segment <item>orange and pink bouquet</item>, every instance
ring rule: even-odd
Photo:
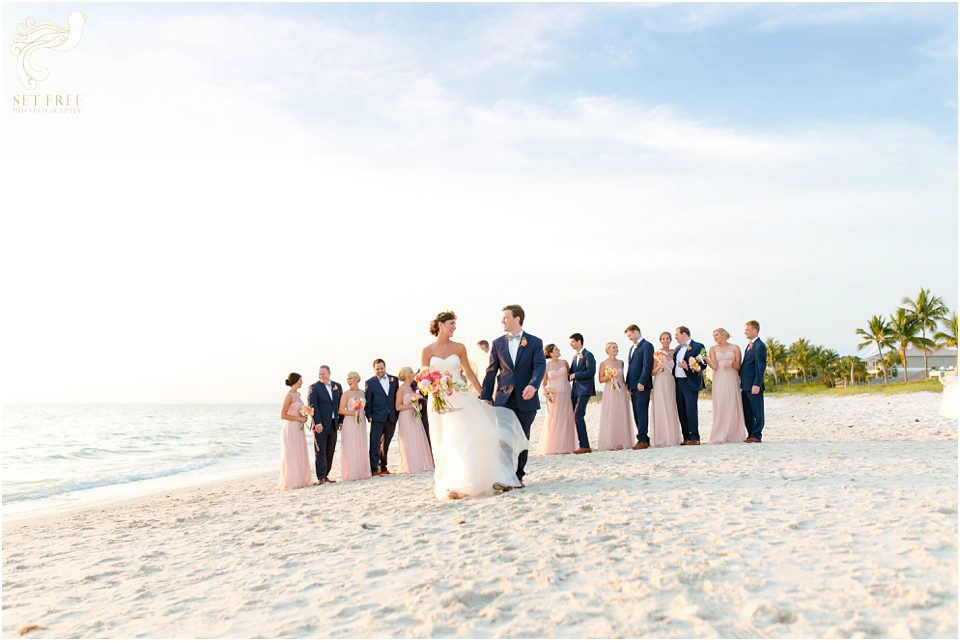
[[[430,396],[435,412],[440,413],[450,410],[450,404],[446,397],[452,396],[455,392],[467,390],[468,387],[457,382],[449,371],[430,367],[422,367],[416,376],[418,390],[422,393]]]
[[[620,390],[620,386],[619,382],[616,377],[619,373],[618,369],[605,366],[603,372],[604,376],[608,377],[612,385],[614,390]]]
[[[365,405],[365,399],[357,397],[350,400],[348,406],[350,410],[356,413],[355,419],[360,422]]]

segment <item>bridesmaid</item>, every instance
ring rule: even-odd
[[[341,477],[343,481],[368,479],[372,476],[370,462],[366,420],[363,410],[355,411],[351,408],[355,400],[363,401],[365,397],[364,391],[359,389],[360,375],[356,372],[350,372],[346,378],[350,389],[342,394],[338,413],[345,417],[340,427],[341,435]]]
[[[398,412],[397,431],[399,438],[400,464],[399,473],[403,474],[434,470],[434,464],[422,421],[415,412],[411,399],[414,395],[412,384],[416,377],[411,367],[403,367],[398,374],[398,378],[402,383],[397,395],[396,408]]]
[[[549,359],[546,365],[546,374],[543,379],[541,386],[547,394],[548,404],[548,417],[541,438],[540,454],[570,454],[575,448],[575,434],[576,428],[571,394],[572,390],[569,378],[569,364],[560,358],[560,349],[552,343],[544,347],[544,355]]]
[[[670,347],[672,336],[670,332],[662,332],[659,337],[661,347],[654,355],[653,383],[650,416],[651,446],[658,447],[679,445],[681,441],[681,429],[676,398],[676,392],[674,352]]]
[[[634,443],[634,432],[631,419],[630,399],[624,376],[624,362],[617,359],[619,348],[615,342],[608,342],[604,348],[608,358],[598,365],[599,383],[605,383],[601,401],[601,411],[598,441],[598,450],[612,450],[631,449]],[[608,369],[617,372],[611,376],[606,373]]]
[[[285,382],[290,389],[283,402],[281,417],[284,421],[281,431],[281,446],[280,487],[285,490],[296,489],[312,485],[310,468],[303,426],[308,419],[298,413],[304,404],[299,394],[299,389],[302,384],[302,376],[297,373],[290,373]]]
[[[744,418],[740,388],[739,371],[741,356],[739,346],[728,343],[730,335],[724,328],[718,328],[712,333],[716,344],[710,348],[708,355],[708,364],[714,370],[712,382],[713,425],[710,436],[710,443],[743,442],[747,435]]]

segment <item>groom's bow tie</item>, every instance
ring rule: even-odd
[[[507,336],[508,340],[512,341],[513,340],[519,340],[522,334],[522,332],[515,334],[507,334]]]

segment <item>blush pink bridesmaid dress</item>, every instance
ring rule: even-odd
[[[736,350],[731,346],[724,349],[714,348],[718,367],[713,373],[712,388],[713,425],[709,439],[709,443],[742,442],[748,437],[744,419],[740,386],[739,372],[733,366],[737,359]]]
[[[662,369],[653,376],[653,391],[651,396],[649,429],[650,428],[651,447],[661,447],[679,445],[682,437],[676,398],[676,382],[674,378],[675,361],[673,351],[668,351],[664,354]]]
[[[341,428],[341,477],[343,481],[368,479],[372,477],[370,465],[367,425],[364,415],[360,411],[360,417],[345,415]],[[348,405],[355,398],[364,399],[364,392],[351,390],[345,393]]]
[[[624,377],[624,365],[622,361],[609,359],[598,365],[598,372],[603,372],[605,368],[616,369],[617,373],[613,380],[617,381],[619,389],[615,388],[612,380],[605,383],[601,401],[601,410],[597,450],[606,451],[632,448],[635,442],[629,395]]]
[[[400,460],[399,473],[404,474],[434,470],[434,464],[430,448],[422,422],[412,409],[405,409],[399,412],[397,423],[397,433],[399,437],[399,444]],[[410,400],[413,395],[412,391],[403,394],[402,404],[404,408],[412,408]]]
[[[294,421],[284,421],[281,430],[280,487],[285,490],[297,489],[311,485],[311,471],[305,438],[305,434],[301,423]],[[296,416],[304,404],[298,393],[290,392],[291,400],[287,413]]]
[[[572,390],[569,378],[569,368],[565,361],[559,360],[555,363],[548,363],[546,372],[547,384],[555,391],[555,399],[552,403],[548,401],[548,415],[541,438],[540,453],[545,455],[556,454],[571,454],[575,448],[575,437],[576,427],[571,395]]]

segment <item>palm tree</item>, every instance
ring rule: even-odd
[[[834,350],[820,346],[813,347],[813,359],[816,366],[819,371],[822,381],[829,387],[835,387],[837,379],[842,378],[840,357],[838,353]]]
[[[899,308],[890,318],[891,330],[900,359],[900,363],[903,369],[904,382],[907,382],[907,372],[906,351],[909,345],[928,348],[932,341],[919,336],[920,322],[914,315],[903,308]]]
[[[767,356],[768,362],[772,370],[775,382],[775,385],[779,385],[778,371],[782,369],[787,358],[787,350],[785,346],[773,337],[767,340],[766,346],[767,348]]]
[[[867,329],[858,328],[855,333],[865,340],[858,344],[858,350],[875,344],[878,350],[878,357],[883,374],[885,383],[888,382],[887,371],[883,364],[884,360],[883,355],[883,347],[894,347],[894,341],[889,323],[883,317],[875,314],[868,322]]]
[[[937,343],[937,347],[951,347],[955,349],[958,347],[958,316],[954,311],[949,319],[944,319],[943,327],[943,331],[939,331],[933,336]],[[958,353],[958,370],[954,371],[960,371],[960,353]]]
[[[928,350],[926,336],[927,329],[933,332],[937,329],[938,321],[945,319],[949,311],[941,298],[931,295],[930,290],[922,288],[914,301],[906,296],[901,302],[918,323],[922,339],[921,344],[915,346],[923,348],[924,362],[924,379],[928,374]]]
[[[852,386],[859,380],[864,380],[866,377],[866,365],[857,355],[849,355],[840,359],[840,365],[844,370],[849,372],[849,381]]]
[[[789,348],[789,362],[801,372],[804,384],[807,382],[807,372],[814,364],[814,352],[813,347],[808,339],[801,337],[792,343]]]

